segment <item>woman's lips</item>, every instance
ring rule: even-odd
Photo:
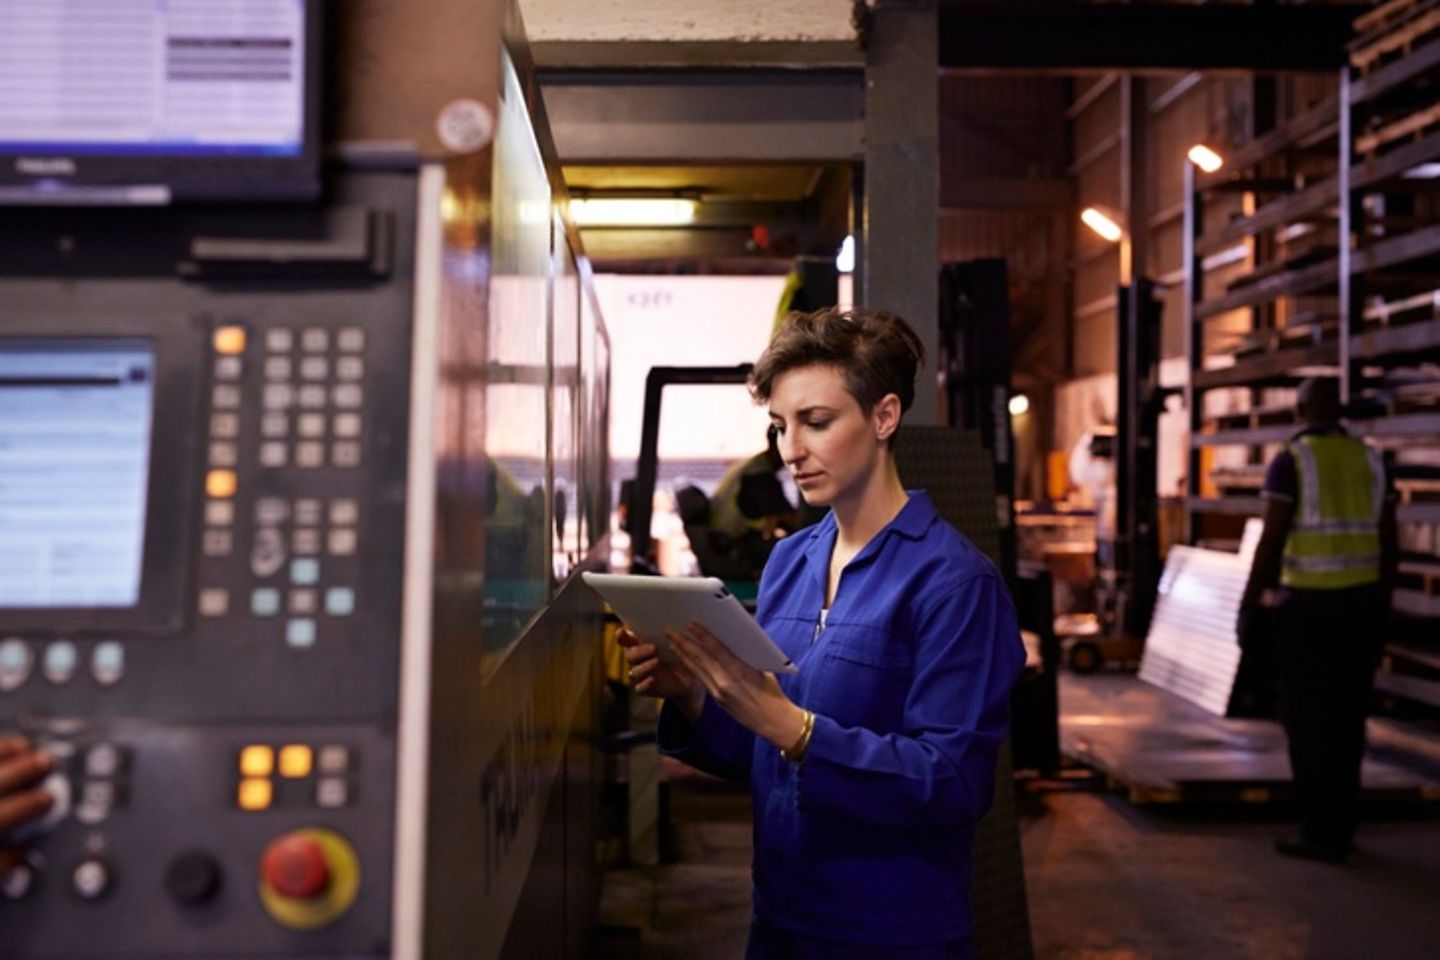
[[[794,479],[797,484],[803,484],[811,482],[819,478],[821,474],[817,472],[804,473],[796,474]]]

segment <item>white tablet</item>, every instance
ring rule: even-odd
[[[691,621],[701,624],[719,639],[739,658],[759,670],[789,674],[796,673],[797,668],[718,578],[670,578],[651,576],[603,574],[584,572],[581,579],[609,603],[626,626],[642,640],[657,645],[662,659],[675,660],[664,632],[667,628],[683,631]]]

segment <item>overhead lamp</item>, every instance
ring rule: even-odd
[[[1119,242],[1123,236],[1123,230],[1117,222],[1096,206],[1085,207],[1081,214],[1082,221],[1092,230],[1104,239],[1110,242]]]
[[[568,207],[577,226],[685,226],[694,221],[698,204],[694,199],[668,197],[664,198],[602,198],[572,199]]]
[[[1016,393],[1009,398],[1008,405],[1008,409],[1010,414],[1017,417],[1024,414],[1030,410],[1030,403],[1027,395],[1023,393]]]
[[[1402,179],[1412,180],[1433,179],[1440,178],[1440,162],[1425,162],[1412,167],[1402,175]]]
[[[1204,144],[1196,144],[1190,148],[1187,154],[1188,159],[1205,173],[1214,173],[1223,166],[1223,158],[1213,150]]]

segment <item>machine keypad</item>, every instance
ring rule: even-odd
[[[116,641],[104,641],[96,645],[92,653],[91,664],[92,674],[97,683],[103,686],[112,686],[123,678],[125,670],[125,649],[122,644]]]
[[[33,657],[29,646],[20,638],[9,638],[0,643],[0,691],[8,692],[19,688],[28,678],[32,669]]]
[[[45,650],[42,671],[47,680],[56,685],[67,683],[74,675],[78,664],[78,651],[73,643],[64,640],[51,643]]]

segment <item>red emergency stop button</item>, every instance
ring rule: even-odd
[[[331,876],[330,866],[324,849],[317,839],[301,833],[293,833],[282,836],[271,842],[264,852],[261,867],[263,882],[279,896],[294,900],[312,900],[322,895],[329,887]]]
[[[271,917],[282,926],[296,930],[309,930],[321,928],[342,916],[355,902],[361,884],[360,863],[354,849],[344,837],[334,831],[318,827],[306,827],[289,832],[274,839],[262,852],[257,886],[260,900]]]

